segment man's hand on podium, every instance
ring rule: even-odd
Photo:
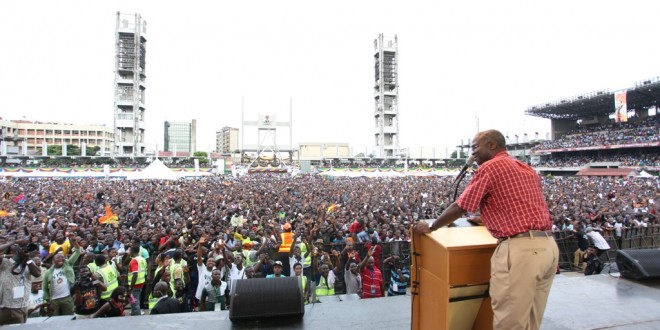
[[[420,234],[430,233],[432,231],[430,227],[427,222],[423,221],[419,221],[415,223],[413,227],[414,231]]]

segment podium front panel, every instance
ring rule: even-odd
[[[490,260],[497,242],[484,227],[459,227],[457,228],[441,228],[430,234],[413,234],[412,252],[418,254],[413,257],[412,278],[413,282],[412,317],[413,329],[484,329],[492,328],[492,311],[489,297],[481,297],[488,287],[490,276]]]

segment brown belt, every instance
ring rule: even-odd
[[[510,239],[528,237],[526,238],[541,237],[553,237],[553,233],[552,231],[530,230],[531,231],[521,233],[506,237],[502,237],[498,238],[498,244],[502,242],[503,241]]]

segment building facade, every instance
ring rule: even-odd
[[[188,152],[191,154],[196,151],[196,121],[194,118],[191,123],[181,122],[176,122],[164,121],[164,151],[179,152]]]
[[[349,144],[345,143],[300,143],[298,146],[298,160],[318,161],[328,159],[350,158],[352,156]]]
[[[239,149],[239,128],[223,127],[221,130],[216,132],[216,151],[222,154],[231,154],[235,151]]]
[[[146,76],[146,23],[139,14],[124,14],[117,12],[115,36],[116,40],[115,48],[114,117],[114,156],[142,156],[145,152],[145,94],[146,86],[145,82]]]
[[[398,47],[396,34],[392,39],[381,34],[374,42],[374,50],[375,80],[374,91],[375,105],[374,116],[375,128],[374,135],[375,139],[374,152],[375,156],[384,158],[397,157],[396,152],[399,148],[399,141],[398,74]]]
[[[2,133],[2,142],[8,146],[12,146],[19,147],[19,154],[33,155],[40,156],[44,145],[74,145],[81,148],[85,146],[89,148],[99,147],[99,156],[105,156],[110,155],[113,149],[113,144],[114,140],[112,128],[101,125],[83,125],[52,123],[33,122],[24,120],[8,121],[0,120],[0,129]]]

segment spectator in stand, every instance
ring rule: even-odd
[[[587,252],[585,258],[585,262],[586,264],[584,272],[585,276],[592,275],[596,275],[601,273],[603,266],[598,255],[598,249],[592,245],[588,247]]]
[[[31,285],[31,291],[28,304],[28,309],[27,313],[29,318],[37,317],[41,317],[41,315],[47,315],[46,304],[43,299],[42,280],[41,278],[34,278]]]
[[[369,249],[366,257],[362,261],[358,267],[361,275],[362,293],[362,299],[371,298],[384,297],[384,281],[380,270],[375,265],[373,255],[377,246],[375,245]]]
[[[211,282],[203,289],[202,294],[200,301],[200,311],[217,311],[226,309],[226,303],[225,292],[227,289],[227,283],[221,280],[221,274],[220,270],[216,269],[212,271],[212,278]]]
[[[607,252],[610,248],[609,244],[607,242],[599,232],[594,231],[592,227],[587,227],[585,231],[587,236],[588,236],[592,243],[595,247],[597,251],[597,256],[600,257],[603,253]]]
[[[388,265],[391,273],[390,284],[388,290],[388,295],[392,296],[399,295],[405,295],[410,281],[410,272],[408,268],[401,262],[400,256],[396,255],[393,255],[384,260],[382,264]]]
[[[283,266],[282,262],[278,260],[279,261],[275,261],[273,265],[273,274],[270,274],[265,277],[267,278],[272,278],[287,277],[287,276],[283,274]]]
[[[122,286],[118,286],[112,291],[111,295],[110,300],[106,302],[102,305],[98,311],[92,314],[91,318],[106,317],[120,317],[124,316],[124,308],[127,302],[128,293],[126,288]]]
[[[104,283],[96,278],[96,275],[91,272],[88,267],[82,266],[79,271],[80,280],[75,283],[72,289],[73,293],[73,298],[75,309],[75,316],[76,320],[91,318],[91,315],[100,309],[100,296],[105,287]]]

